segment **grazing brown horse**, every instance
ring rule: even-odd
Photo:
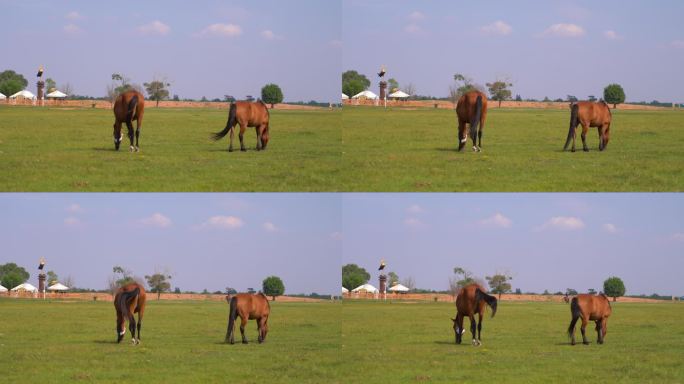
[[[455,319],[452,319],[456,340],[456,344],[461,344],[462,339],[462,335],[465,331],[463,327],[464,317],[468,316],[470,320],[470,326],[473,338],[472,341],[473,346],[477,346],[481,345],[481,333],[483,316],[487,304],[492,308],[492,318],[495,314],[497,309],[497,299],[493,296],[488,295],[482,287],[473,283],[462,288],[458,293],[456,301],[457,314]],[[478,316],[477,331],[477,338],[476,336],[476,324],[474,316],[477,312]]]
[[[575,146],[576,128],[580,123],[582,126],[582,132],[581,136],[583,144],[583,149],[586,153],[589,150],[586,143],[586,136],[590,127],[597,127],[599,138],[599,150],[602,151],[606,148],[610,137],[610,128],[612,117],[609,106],[603,101],[596,102],[584,101],[580,101],[570,105],[571,115],[569,131],[565,145],[563,150],[567,150],[570,142],[572,139],[572,147],[571,151],[575,153]]]
[[[221,131],[212,135],[213,140],[218,140],[230,133],[229,153],[233,151],[233,146],[234,128],[236,124],[240,124],[239,140],[240,138],[241,151],[246,151],[243,140],[244,131],[249,127],[255,127],[257,138],[257,150],[265,150],[269,139],[269,112],[267,107],[261,100],[253,102],[238,101],[230,104],[228,120],[225,128]]]
[[[242,293],[231,296],[226,296],[226,299],[229,303],[229,311],[228,324],[225,342],[227,343],[234,344],[234,327],[236,318],[239,316],[241,319],[240,329],[242,337],[242,344],[248,343],[245,333],[245,327],[248,321],[254,319],[257,325],[259,334],[258,339],[259,344],[264,342],[268,331],[268,319],[270,312],[270,305],[266,297],[263,293],[253,294]]]
[[[574,333],[576,323],[580,317],[582,321],[581,330],[584,345],[589,344],[587,340],[585,332],[587,324],[590,320],[595,321],[599,344],[603,344],[607,330],[607,318],[611,315],[612,311],[608,298],[603,294],[596,295],[588,294],[579,294],[571,300],[571,309],[572,319],[568,329],[568,333],[571,338],[571,344],[575,346],[575,338]]]
[[[130,152],[139,151],[139,137],[144,111],[144,96],[140,93],[134,90],[130,90],[120,94],[116,99],[113,109],[115,117],[115,122],[113,126],[114,130],[113,132],[115,148],[119,150],[120,144],[123,138],[122,133],[122,123],[126,124],[128,131],[128,136],[130,140]],[[136,120],[135,141],[134,146],[134,133],[132,124],[132,120]]]
[[[125,332],[125,320],[128,319],[129,323],[129,328],[131,332],[133,344],[140,344],[140,333],[146,300],[146,295],[144,287],[137,283],[130,283],[118,289],[114,299],[114,304],[117,316],[116,326],[118,339],[117,340],[118,344],[123,339]],[[137,339],[136,336],[136,323],[134,314],[138,312],[137,331]]]
[[[461,96],[458,101],[456,108],[458,123],[459,151],[461,151],[467,142],[468,132],[466,129],[466,124],[470,124],[470,135],[473,141],[473,151],[477,152],[481,151],[481,145],[482,133],[486,119],[487,109],[487,99],[484,93],[477,91],[470,91]],[[477,142],[479,138],[479,145]]]

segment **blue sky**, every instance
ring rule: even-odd
[[[78,287],[104,289],[115,265],[120,265],[131,270],[138,276],[167,271],[173,276],[172,287],[179,287],[183,290],[222,290],[228,286],[244,291],[248,288],[260,289],[262,280],[271,274],[283,278],[287,293],[338,293],[340,284],[340,201],[337,195],[323,194],[59,194],[0,194],[0,264],[15,262],[31,272],[31,283],[37,284],[37,267],[40,256],[47,259],[47,268],[63,276],[71,275]]]
[[[413,83],[419,94],[446,96],[454,73],[461,73],[484,85],[498,78],[508,79],[514,84],[513,95],[519,94],[524,98],[564,98],[569,94],[582,99],[590,95],[601,96],[605,85],[616,82],[624,86],[628,101],[654,100],[684,102],[684,94],[681,89],[681,69],[684,65],[684,28],[680,19],[684,11],[684,2],[676,0],[650,1],[537,1],[533,0],[509,1],[472,1],[450,0],[431,1],[383,0],[343,0],[343,70],[355,69],[367,75],[373,82],[371,89],[377,91],[377,71],[383,63],[387,66],[388,76],[396,78],[400,84]]]
[[[341,2],[335,1],[300,0],[232,1],[136,1],[124,0],[112,2],[94,1],[0,0],[0,51],[2,55],[0,70],[11,69],[23,74],[29,81],[29,89],[35,90],[35,73],[39,65],[45,65],[45,76],[55,79],[58,85],[69,82],[78,95],[103,96],[113,73],[124,73],[138,85],[156,78],[166,78],[171,84],[171,94],[194,98],[222,98],[226,93],[242,99],[246,95],[259,95],[262,86],[271,82],[279,84],[283,90],[286,101],[335,101],[339,99],[339,80],[341,53]]]
[[[400,278],[413,277],[418,288],[446,290],[454,267],[459,266],[471,271],[480,278],[499,272],[513,275],[512,286],[525,292],[564,291],[567,287],[586,292],[590,287],[600,291],[605,278],[616,275],[622,278],[629,294],[650,294],[654,293],[684,295],[684,281],[680,278],[684,266],[684,198],[679,194],[435,194],[345,194],[343,198],[343,264],[356,263],[372,273],[371,283],[377,286],[377,267],[381,259],[385,259],[388,271],[394,271]]]

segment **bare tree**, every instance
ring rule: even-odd
[[[416,88],[414,84],[412,83],[408,83],[408,84],[404,86],[404,90],[403,91],[408,94],[409,94],[409,97],[414,97],[416,93]]]
[[[66,276],[68,277],[63,278],[63,279],[62,283],[66,286],[70,288],[74,288],[75,286],[75,282],[74,278],[70,275]]]
[[[73,91],[73,87],[70,83],[66,82],[62,87],[62,92],[66,94],[68,96],[66,97],[71,97],[73,95],[74,89]]]
[[[406,286],[411,291],[413,291],[415,288],[415,282],[414,278],[409,276],[409,277],[404,278],[402,281],[402,285]]]

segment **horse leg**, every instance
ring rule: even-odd
[[[602,334],[600,320],[596,320],[595,323],[595,329],[597,333],[597,342],[598,344],[602,344],[601,332]]]
[[[229,129],[230,137],[230,142],[228,151],[231,152],[233,151],[233,147],[234,131],[234,127],[232,127]]]
[[[462,340],[463,328],[464,317],[461,313],[457,313],[456,322],[457,326],[456,331],[456,344],[461,344]]]
[[[589,124],[586,124],[582,123],[582,132],[581,136],[583,144],[583,151],[588,152],[589,150],[586,143],[586,138],[589,127]]]
[[[479,346],[479,342],[476,337],[476,321],[474,315],[470,314],[472,315],[469,315],[470,325],[472,336],[472,345],[475,346]]]
[[[255,131],[257,136],[257,143],[256,147],[257,151],[260,151],[262,148],[262,139],[261,141],[262,129],[263,125],[258,125],[260,126],[255,127]]]
[[[136,124],[135,139],[136,139],[135,146],[135,151],[138,152],[139,150],[139,137],[142,123],[142,119],[141,116],[137,116]]]
[[[602,345],[605,341],[605,336],[607,332],[607,318],[603,318],[601,321],[601,343]]]
[[[246,151],[243,140],[245,129],[246,131],[246,124],[238,123],[240,124],[240,128],[239,137],[241,147],[241,151]]]
[[[483,315],[481,311],[478,315],[478,326],[477,324],[478,330],[478,339],[481,343],[481,334]]]
[[[568,331],[569,334],[571,338],[571,345],[575,345],[576,344],[575,337],[575,330],[576,322],[578,321],[579,317],[578,315],[577,317],[573,315]]]
[[[600,151],[601,151],[605,150],[607,143],[607,138],[609,126],[608,124],[603,124],[599,129],[599,139],[600,139],[599,143],[599,147]]]
[[[465,122],[459,121],[458,132],[459,145],[458,148],[459,151],[462,151],[463,147],[464,147],[467,140],[467,131],[465,126]]]
[[[240,329],[242,337],[242,343],[244,344],[248,344],[248,341],[245,334],[245,327],[247,323],[248,317],[242,317],[241,315],[241,322]]]
[[[572,143],[571,152],[575,152],[576,150],[575,142],[576,140],[576,134],[577,126],[576,126],[572,128],[571,129],[572,139]]]
[[[583,344],[588,345],[589,343],[586,337],[586,327],[588,323],[588,322],[584,317],[582,318],[581,331],[583,340]]]
[[[125,334],[125,324],[124,319],[122,313],[117,310],[116,330],[117,332],[117,343],[120,343],[123,338]]]
[[[483,133],[483,127],[481,123],[478,133],[478,147],[481,152],[481,149],[482,145],[481,141]]]
[[[131,332],[132,338],[132,342],[134,345],[137,344],[136,335],[136,323],[135,318],[133,314],[130,314],[129,317],[129,328]]]
[[[260,345],[263,341],[262,334],[262,330],[261,319],[255,319],[256,325],[257,325],[258,335],[258,342]]]
[[[134,132],[132,122],[131,120],[126,120],[126,124],[128,131],[128,135],[130,142],[129,152],[133,152],[135,150],[134,143]]]

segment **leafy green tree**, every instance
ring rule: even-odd
[[[48,91],[45,93],[50,93],[56,90],[57,90],[57,85],[55,81],[51,78],[47,78],[45,81],[45,89]]]
[[[460,289],[470,284],[475,282],[472,272],[466,270],[460,267],[455,267],[453,270],[455,276],[449,279],[449,284],[450,292],[454,295],[456,295]]]
[[[150,292],[157,293],[159,301],[161,293],[168,291],[171,287],[170,282],[172,276],[159,273],[156,273],[152,275],[146,275],[145,278],[150,288]]]
[[[569,102],[574,103],[572,102],[577,102],[578,100],[578,98],[572,95],[567,95],[566,100]]]
[[[388,277],[388,286],[391,287],[396,284],[393,283],[397,283],[399,282],[399,278],[397,274],[393,272],[389,272],[387,275]]]
[[[387,80],[388,85],[389,93],[393,93],[399,90],[400,89],[399,84],[397,80],[393,78],[391,78]]]
[[[593,95],[589,95],[588,97],[588,101],[589,101],[593,102],[597,100],[597,98]]]
[[[274,104],[281,103],[284,97],[281,89],[278,85],[270,83],[261,88],[261,99],[265,102],[263,103],[271,104],[271,108],[273,108]]]
[[[225,289],[225,293],[229,295],[232,295],[237,294],[237,290],[233,288],[229,287],[226,287]]]
[[[54,271],[48,271],[47,274],[47,280],[48,286],[55,284],[56,284],[58,281],[59,283],[58,276]]]
[[[567,288],[566,291],[566,295],[571,296],[577,295],[578,293],[575,289],[569,288]]]
[[[164,100],[169,98],[169,90],[166,88],[170,86],[170,83],[158,80],[154,80],[149,83],[144,83],[144,86],[149,98],[156,101],[157,108],[160,100]]]
[[[370,86],[370,81],[365,75],[361,74],[354,70],[348,70],[342,74],[342,92],[348,96],[351,97],[369,88]]]
[[[285,291],[285,287],[282,280],[276,276],[269,276],[263,280],[262,285],[262,290],[265,295],[272,296],[274,302],[277,296],[283,295]]]
[[[605,295],[613,298],[613,301],[616,301],[616,298],[624,295],[626,291],[625,286],[622,280],[618,277],[610,277],[604,281],[603,288]]]
[[[494,82],[485,84],[488,88],[490,95],[491,99],[497,101],[500,108],[502,101],[510,99],[512,95],[511,90],[507,88],[513,86],[513,83],[508,83],[505,81],[498,80]]]
[[[30,278],[30,274],[23,268],[14,263],[7,263],[0,266],[0,284],[6,288],[11,289],[25,282]]]
[[[24,89],[28,85],[28,81],[21,75],[12,70],[6,70],[0,73],[0,92],[9,97],[10,96]]]
[[[176,287],[173,292],[175,293],[173,294],[181,294],[181,289],[178,287]]]
[[[509,281],[513,280],[511,276],[507,276],[503,274],[495,274],[495,275],[486,277],[487,282],[491,289],[492,293],[498,294],[500,300],[502,293],[510,292],[512,288]]]
[[[114,277],[110,278],[108,285],[109,291],[113,294],[121,287],[127,284],[131,283],[136,282],[135,278],[132,275],[131,271],[120,266],[114,266],[113,269]]]
[[[610,104],[613,104],[615,109],[617,104],[624,103],[626,97],[623,89],[621,85],[617,84],[610,84],[604,88],[604,95],[603,97],[606,102]]]
[[[355,264],[348,264],[342,267],[342,286],[351,291],[351,290],[368,282],[370,278],[370,274],[363,268]]]

